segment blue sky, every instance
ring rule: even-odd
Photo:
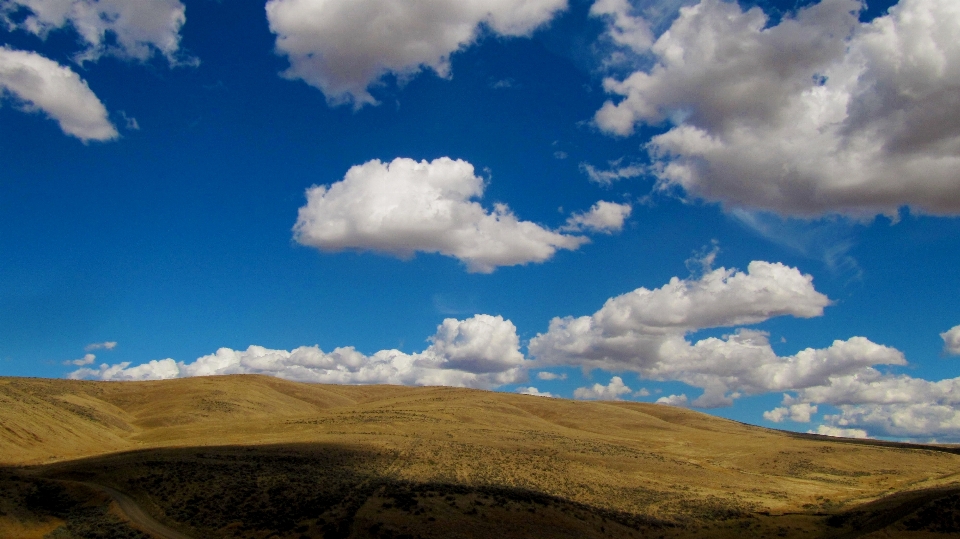
[[[949,440],[960,439],[960,252],[960,45],[960,9],[950,0],[778,2],[576,0],[422,1],[273,0],[265,4],[207,0],[93,1],[4,0],[0,79],[0,375],[134,379],[250,371],[321,382],[443,384],[584,398],[661,399],[767,427],[855,436]]]

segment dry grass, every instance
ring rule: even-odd
[[[0,463],[26,483],[41,477],[91,480],[127,492],[161,521],[198,537],[577,537],[765,537],[846,536],[860,529],[875,535],[940,533],[960,524],[960,457],[949,449],[891,444],[863,444],[771,431],[683,409],[640,403],[581,402],[461,389],[310,385],[257,376],[228,376],[156,382],[109,383],[0,378]],[[0,517],[0,526],[50,526],[60,517],[42,508]]]

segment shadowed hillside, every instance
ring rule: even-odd
[[[258,376],[227,376],[152,382],[95,382],[0,378],[0,456],[4,497],[0,502],[0,536],[136,537],[139,532],[123,523],[124,514],[93,486],[100,485],[125,493],[157,520],[191,537],[729,537],[858,537],[927,537],[956,532],[960,517],[960,456],[942,448],[880,443],[862,443],[762,429],[680,408],[640,403],[582,402],[453,388],[309,385]],[[83,535],[92,518],[114,535]]]

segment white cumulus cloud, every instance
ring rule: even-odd
[[[614,375],[606,386],[596,383],[592,386],[576,388],[574,392],[574,398],[584,400],[619,400],[624,395],[632,393],[631,389],[625,385],[621,377]]]
[[[684,394],[671,394],[671,395],[659,398],[656,402],[658,404],[663,404],[673,406],[677,406],[684,407],[688,406],[688,397]]]
[[[522,365],[525,359],[519,348],[519,338],[513,323],[498,316],[480,314],[465,320],[445,319],[434,336],[429,339],[432,343],[428,350],[431,354],[445,359],[444,368],[456,369],[475,373],[502,372]]]
[[[79,60],[94,60],[105,54],[142,61],[147,60],[157,52],[165,56],[171,63],[176,62],[175,56],[179,49],[180,37],[179,31],[185,21],[185,6],[178,0],[6,0],[0,4],[0,17],[8,26],[25,30],[45,38],[50,31],[66,27],[74,28],[87,48],[79,56]],[[30,13],[18,22],[12,20],[11,15],[25,8]]]
[[[586,212],[573,214],[568,220],[564,230],[580,231],[585,230],[609,234],[613,232],[622,230],[625,221],[632,211],[632,206],[626,203],[621,204],[603,201],[599,201]]]
[[[753,261],[745,273],[721,268],[706,273],[699,279],[674,279],[657,290],[640,289],[608,300],[600,310],[590,316],[553,318],[547,331],[531,340],[529,349],[540,365],[573,365],[586,370],[633,371],[648,379],[682,381],[705,391],[691,404],[701,407],[729,406],[740,395],[800,389],[827,385],[846,376],[856,375],[875,365],[902,365],[907,362],[899,351],[859,337],[836,341],[825,349],[808,348],[789,356],[778,356],[771,347],[766,332],[741,328],[721,338],[711,337],[690,343],[686,335],[700,329],[754,324],[778,316],[789,315],[806,318],[820,316],[829,299],[814,289],[811,277],[783,264]],[[797,408],[796,417],[803,417]]]
[[[957,404],[944,404],[925,399],[921,396],[916,402],[897,404],[879,404],[841,405],[839,414],[825,417],[831,427],[850,428],[858,427],[868,433],[875,433],[888,436],[911,438],[934,438],[950,440],[960,440],[960,412],[957,408]]]
[[[538,335],[530,343],[530,352],[548,364],[575,364],[608,370],[646,368],[658,360],[660,347],[666,342],[698,329],[757,323],[776,316],[789,315],[806,318],[820,316],[830,300],[813,287],[811,276],[802,274],[796,269],[777,263],[752,261],[745,272],[720,268],[706,273],[699,279],[680,279],[675,277],[662,287],[654,290],[643,288],[607,300],[602,309],[590,316],[554,318],[547,333]]]
[[[789,356],[779,356],[771,349],[766,333],[741,329],[722,339],[712,338],[704,339],[691,344],[680,339],[674,339],[664,343],[660,362],[645,371],[651,378],[680,380],[706,390],[693,404],[704,407],[727,406],[741,393],[754,394],[795,389],[828,384],[845,376],[857,376],[872,365],[906,365],[903,354],[895,349],[874,343],[863,337],[853,337],[846,340],[837,340],[829,347],[822,349],[808,348]]]
[[[808,423],[811,419],[811,415],[817,412],[817,406],[806,403],[800,403],[785,407],[779,407],[763,413],[763,418],[770,421],[779,423],[788,418],[792,421]]]
[[[960,355],[960,325],[958,325],[945,332],[940,334],[940,336],[944,341],[944,352],[953,355]]]
[[[575,250],[588,240],[583,237],[549,230],[532,222],[519,220],[505,204],[495,204],[492,212],[473,200],[483,195],[485,181],[474,174],[474,166],[464,161],[443,157],[429,162],[398,158],[389,163],[374,160],[352,167],[341,181],[329,186],[314,186],[307,190],[307,205],[300,209],[294,231],[296,242],[326,251],[350,249],[375,251],[409,259],[417,252],[439,253],[462,261],[470,272],[489,273],[499,267],[546,261],[559,249]]]
[[[680,10],[679,18],[644,52],[653,58],[652,67],[641,69],[622,79],[611,77],[604,81],[604,89],[613,97],[595,115],[596,124],[607,133],[626,136],[639,124],[658,125],[668,121],[670,129],[648,143],[660,189],[679,187],[692,195],[734,206],[771,210],[781,214],[810,216],[837,213],[864,216],[895,213],[902,205],[933,214],[960,214],[960,64],[960,4],[954,0],[902,0],[884,16],[862,24],[857,17],[863,5],[859,0],[825,0],[801,9],[770,28],[760,7],[743,11],[736,2],[705,0]],[[629,34],[628,27],[642,27],[643,20],[629,21],[632,14],[616,9],[605,11],[614,41]]]
[[[421,353],[407,354],[397,350],[383,350],[367,356],[350,347],[337,348],[328,353],[315,346],[297,348],[291,351],[269,349],[259,346],[251,346],[244,350],[221,348],[216,353],[201,357],[190,363],[176,361],[169,358],[132,366],[130,362],[79,369],[70,373],[69,378],[94,378],[104,380],[142,380],[245,373],[265,374],[298,381],[343,384],[441,385],[482,388],[492,388],[526,379],[526,369],[513,323],[499,316],[477,315],[466,320],[446,319],[439,327],[428,348]]]
[[[287,78],[300,79],[321,90],[331,105],[351,103],[357,108],[377,102],[368,90],[387,74],[393,74],[401,81],[411,78],[424,69],[432,70],[442,77],[451,77],[450,56],[473,43],[478,37],[481,25],[501,36],[523,36],[552,19],[557,12],[566,9],[567,0],[270,0],[265,7],[270,30],[277,35],[276,50],[289,58],[290,66],[284,73]]]
[[[823,416],[828,426],[847,428],[859,428],[876,435],[913,438],[934,438],[960,440],[960,378],[930,381],[905,375],[886,374],[872,367],[866,367],[844,375],[832,376],[820,384],[813,384],[796,390],[794,395],[786,395],[783,403],[788,405],[808,403],[833,405],[839,409],[839,413]]]
[[[654,36],[648,21],[634,13],[634,7],[626,0],[596,0],[589,10],[590,16],[606,18],[609,22],[608,35],[616,45],[628,47],[637,52],[646,52],[652,45],[654,41]]]
[[[25,111],[41,111],[58,123],[62,131],[85,142],[92,140],[101,141],[111,140],[118,136],[118,132],[108,118],[107,110],[83,79],[74,71],[34,52],[16,50],[0,45],[0,94],[13,97],[15,102]]]

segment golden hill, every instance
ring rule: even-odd
[[[0,378],[0,493],[0,536],[84,537],[83,526],[116,529],[117,537],[137,536],[109,510],[109,498],[77,482],[106,486],[127,494],[157,520],[191,537],[728,537],[911,537],[941,536],[960,524],[960,456],[944,448],[851,441],[773,431],[669,406],[626,402],[583,402],[445,387],[333,386],[295,383],[268,377],[243,375],[146,382],[97,382]]]

